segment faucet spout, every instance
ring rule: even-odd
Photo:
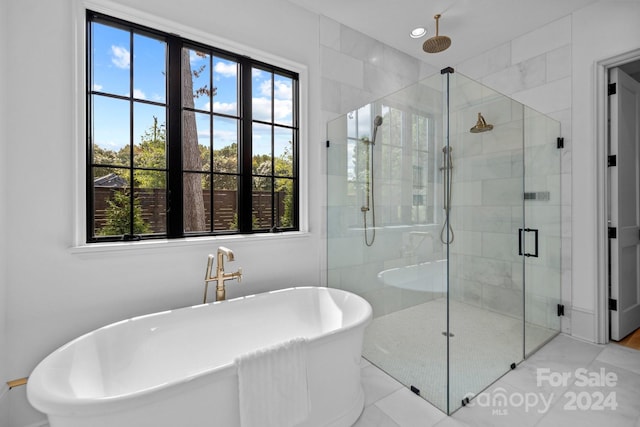
[[[228,260],[229,261],[234,261],[235,257],[233,251],[230,249],[226,247],[220,246],[217,250],[218,262],[224,258],[222,257],[226,256]]]

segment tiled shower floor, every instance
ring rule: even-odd
[[[446,299],[442,298],[375,318],[367,328],[363,351],[365,358],[403,384],[417,387],[423,397],[445,412],[447,407],[447,316]],[[452,335],[449,342],[451,409],[455,410],[469,393],[476,394],[509,370],[511,364],[522,361],[523,329],[521,320],[451,300],[449,313],[450,331]],[[530,326],[527,330],[527,349],[540,346],[555,335],[556,331]]]

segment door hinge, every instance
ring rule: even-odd
[[[608,227],[608,238],[613,239],[617,238],[617,229],[614,227]]]
[[[329,148],[330,146],[330,142],[328,139],[326,142],[326,147]]]
[[[617,93],[617,84],[615,83],[609,83],[608,86],[608,95],[613,95]]]
[[[617,166],[617,156],[615,155],[609,155],[607,159],[607,165],[608,167]]]
[[[613,299],[612,300],[610,297],[608,307],[609,305],[609,310],[616,311],[617,311],[617,300]]]
[[[557,140],[557,148],[560,149],[564,148],[564,138],[562,137],[558,137]]]
[[[565,308],[563,304],[557,304],[557,316],[564,316],[565,312],[564,313],[564,308]]]

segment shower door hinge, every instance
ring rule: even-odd
[[[454,73],[454,70],[451,66],[441,69],[441,74],[449,74]]]
[[[611,299],[607,300],[609,301],[608,307],[609,305],[609,310],[616,311],[617,311],[617,300],[609,298]]]
[[[608,95],[613,95],[617,93],[617,84],[615,83],[609,83],[608,86]]]
[[[326,147],[329,148],[330,146],[330,142],[328,139],[326,142]]]
[[[563,304],[557,304],[557,316],[564,316],[564,308],[565,308]]]
[[[607,165],[608,167],[617,166],[617,156],[615,155],[609,155],[607,159]]]
[[[614,227],[608,227],[608,238],[613,239],[617,238],[617,229]]]
[[[560,149],[564,148],[564,138],[562,137],[558,137],[557,140],[557,148]]]

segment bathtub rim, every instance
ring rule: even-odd
[[[151,402],[161,395],[168,397],[179,392],[182,387],[204,385],[207,378],[214,375],[226,377],[236,375],[235,361],[199,371],[175,380],[148,387],[129,393],[107,396],[82,398],[62,393],[44,392],[46,374],[39,374],[40,370],[47,368],[47,361],[52,360],[61,352],[75,343],[100,331],[135,320],[141,320],[161,315],[169,315],[175,311],[210,308],[220,304],[238,303],[246,299],[265,298],[273,294],[305,290],[341,294],[359,301],[363,309],[360,318],[351,325],[326,332],[307,340],[310,347],[322,344],[338,334],[347,334],[357,329],[364,328],[372,321],[372,306],[362,297],[349,291],[323,286],[300,286],[280,289],[243,296],[227,300],[201,304],[147,314],[113,322],[83,334],[57,348],[38,363],[30,375],[26,392],[29,403],[36,409],[44,414],[62,417],[90,415],[97,415],[111,412],[112,408],[126,409],[141,406]]]

